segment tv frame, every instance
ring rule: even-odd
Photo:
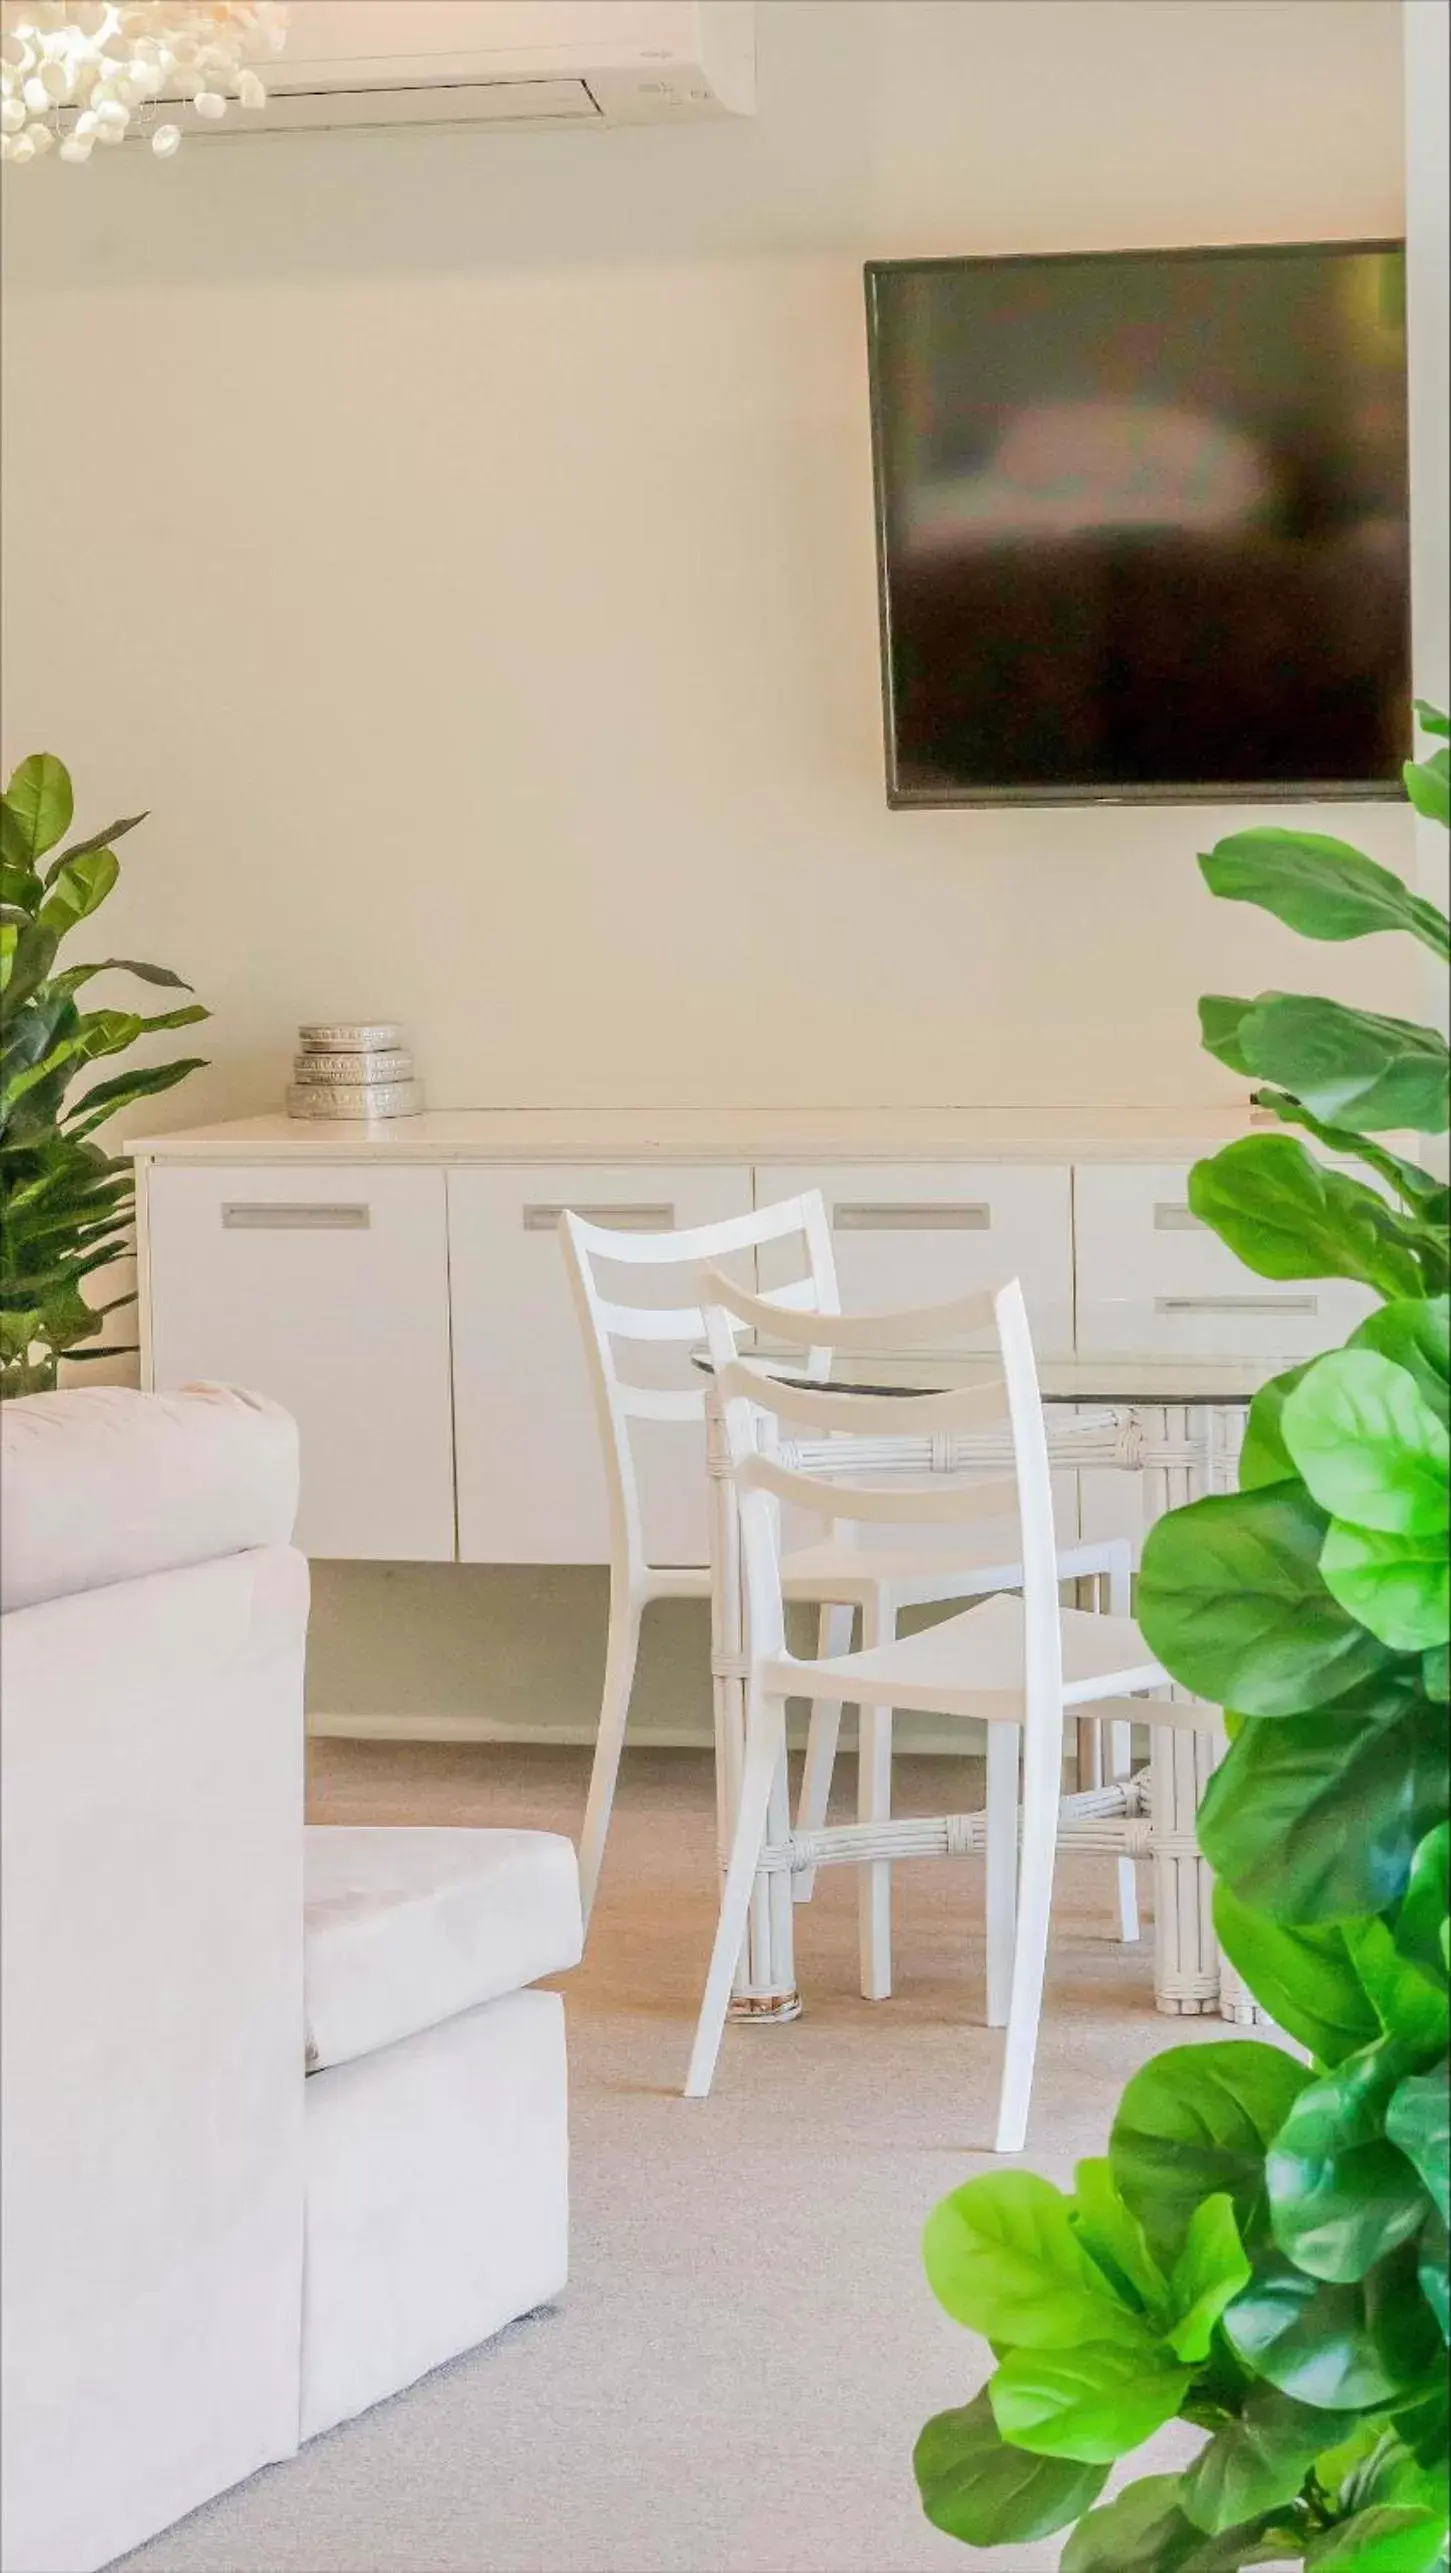
[[[864,263],[872,469],[886,793],[889,810],[915,810],[999,807],[1176,806],[1405,801],[1402,781],[1256,781],[1150,786],[1034,786],[903,788],[898,775],[886,530],[887,507],[878,340],[877,280],[886,275],[981,266],[1063,266],[1108,260],[1136,263],[1259,256],[1293,256],[1316,251],[1407,255],[1405,236],[1296,241],[1226,243],[1117,250],[1100,248],[1059,252],[971,253],[869,260]],[[1413,756],[1412,697],[1407,690],[1403,755]],[[1410,585],[1407,581],[1406,650],[1409,670],[1412,638]]]

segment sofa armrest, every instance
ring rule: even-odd
[[[290,1540],[298,1500],[298,1439],[289,1414],[260,1396],[211,1383],[161,1395],[106,1385],[13,1399],[0,1410],[0,1470],[4,1483],[5,1541],[0,1572],[0,1608],[9,1611]]]

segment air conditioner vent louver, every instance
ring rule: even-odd
[[[336,126],[388,127],[434,123],[522,124],[601,123],[602,110],[584,80],[555,78],[485,81],[411,81],[405,85],[350,89],[338,87],[299,88],[272,96],[264,120],[268,131],[311,130]]]
[[[754,0],[293,0],[286,48],[265,66],[269,100],[260,112],[233,111],[221,125],[187,125],[188,133],[208,137],[353,126],[382,127],[454,123],[509,127],[694,122],[754,112]]]

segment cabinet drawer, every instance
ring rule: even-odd
[[[880,1309],[942,1301],[1020,1277],[1040,1354],[1069,1352],[1073,1345],[1071,1182],[1067,1167],[895,1163],[884,1165],[763,1166],[756,1174],[757,1203],[763,1205],[820,1187],[831,1223],[843,1309]],[[780,1282],[764,1249],[761,1260],[763,1285]]]
[[[163,1163],[146,1178],[152,1380],[164,1390],[202,1377],[230,1381],[270,1396],[296,1416],[302,1444],[298,1544],[312,1555],[404,1560],[449,1560],[454,1554],[453,1476],[447,1305],[447,1251],[443,1173],[425,1168],[182,1166]]]
[[[1288,1362],[1340,1343],[1376,1301],[1367,1290],[1337,1280],[1275,1281],[1254,1276],[1189,1210],[1187,1165],[1081,1165],[1074,1174],[1079,1348],[1088,1353],[1115,1352],[1284,1357]]]
[[[749,1168],[546,1166],[455,1169],[448,1178],[460,1557],[481,1562],[604,1562],[611,1554],[606,1487],[590,1373],[557,1234],[558,1214],[566,1206],[605,1226],[656,1231],[702,1225],[750,1212]],[[635,1422],[631,1430],[647,1554],[659,1564],[706,1563],[707,1551],[705,1452],[703,1424]],[[677,1306],[694,1301],[696,1263],[687,1270],[669,1266],[622,1270],[604,1283],[620,1302]],[[630,1343],[623,1371],[640,1383],[704,1388],[681,1349]],[[751,1284],[754,1264],[748,1254],[742,1277]]]

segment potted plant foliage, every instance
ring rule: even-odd
[[[90,1348],[110,1313],[135,1300],[132,1295],[97,1304],[87,1300],[87,1282],[130,1250],[133,1197],[132,1165],[95,1141],[97,1131],[122,1107],[172,1086],[201,1065],[201,1057],[138,1065],[69,1093],[98,1059],[124,1053],[142,1036],[195,1023],[209,1014],[194,1000],[149,1016],[118,1008],[83,1008],[76,995],[97,975],[120,971],[151,985],[190,990],[176,972],[126,958],[105,958],[56,968],[61,942],[100,908],[120,874],[113,843],[145,817],[132,816],[62,847],[74,813],[71,779],[59,759],[40,753],[21,762],[0,797],[0,1398],[53,1388],[60,1360],[116,1355],[114,1347]]]
[[[927,2515],[978,2548],[1023,2545],[1069,2527],[1062,2573],[1233,2573],[1250,2564],[1298,2562],[1312,2573],[1428,2573],[1447,2562],[1448,2116],[1448,1190],[1379,1139],[1400,1130],[1439,1135],[1447,1129],[1447,1046],[1435,1031],[1304,995],[1202,1002],[1204,1042],[1280,1121],[1372,1172],[1378,1187],[1323,1164],[1289,1131],[1244,1137],[1194,1169],[1191,1206],[1260,1276],[1358,1279],[1382,1300],[1348,1344],[1266,1384],[1250,1412],[1236,1492],[1202,1499],[1158,1522],[1145,1545],[1138,1608],[1149,1646],[1180,1683],[1226,1710],[1231,1743],[1200,1812],[1221,1943],[1268,2014],[1311,2058],[1253,2039],[1174,2048],[1145,2065],[1124,2092],[1104,2156],[1079,2163],[1072,2194],[1013,2169],[971,2180],[934,2210],[925,2239],[927,2274],[947,2312],[991,2343],[996,2371],[976,2400],[927,2423],[914,2460]],[[1312,939],[1407,931],[1444,962],[1451,953],[1446,918],[1389,872],[1338,840],[1275,829],[1226,838],[1200,864],[1214,894],[1258,904]],[[1102,2504],[1111,2468],[1176,2416],[1207,2434],[1186,2472],[1142,2478]],[[1451,760],[1444,745],[1406,771],[1412,802],[1445,825]],[[1445,744],[1447,718],[1422,705],[1422,726]]]

